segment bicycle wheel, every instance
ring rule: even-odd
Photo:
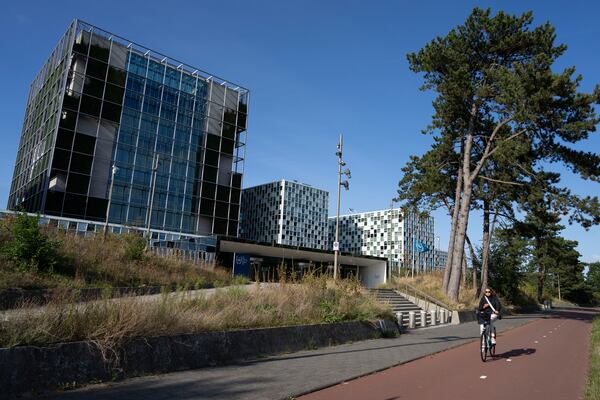
[[[487,349],[488,351],[487,345],[486,334],[486,330],[484,330],[480,337],[480,344],[479,348],[480,350],[480,355],[482,362],[485,362],[487,357]]]

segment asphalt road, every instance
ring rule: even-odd
[[[530,400],[583,399],[588,363],[591,321],[598,310],[582,309],[556,311],[550,318],[541,319],[498,335],[497,353],[495,358],[483,363],[479,356],[479,343],[475,342],[354,380],[345,382],[299,398],[306,400],[367,399],[372,400],[425,399],[459,399],[463,400],[478,399],[525,399]]]

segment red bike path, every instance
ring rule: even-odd
[[[478,341],[360,378],[330,387],[298,398],[306,400],[366,399],[371,400],[387,400],[410,399],[420,400],[435,399],[487,400],[502,399],[550,400],[555,399],[583,399],[588,365],[591,323],[598,310],[579,308],[554,312],[551,316],[499,334],[496,357],[483,363],[480,358]]]

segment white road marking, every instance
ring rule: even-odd
[[[509,358],[505,360],[508,362],[510,362],[513,361]]]
[[[485,379],[488,377],[484,375],[483,375],[479,377],[481,378],[479,379]]]
[[[533,342],[535,343],[540,343],[537,341],[537,340]]]

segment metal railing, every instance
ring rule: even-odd
[[[416,302],[419,300],[425,302],[425,308],[429,311],[432,304],[435,306],[435,311],[438,312],[440,308],[442,308],[450,312],[451,308],[446,304],[433,297],[411,285],[406,283],[399,283],[400,288],[396,289],[407,296],[411,296],[415,299],[415,303],[420,307],[420,305]]]

